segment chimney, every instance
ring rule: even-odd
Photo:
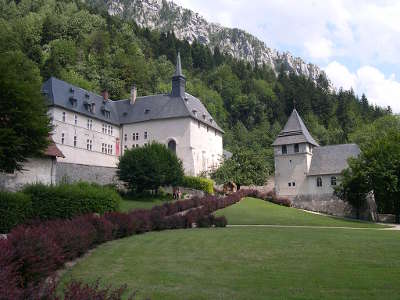
[[[109,97],[109,94],[107,90],[105,89],[104,89],[101,94],[102,94],[103,99],[104,101],[108,101]]]
[[[137,90],[136,85],[133,85],[131,89],[130,96],[130,104],[133,105],[134,105],[136,100],[137,94]]]

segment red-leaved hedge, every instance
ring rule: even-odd
[[[44,284],[45,279],[51,276],[66,262],[74,259],[82,255],[92,248],[104,242],[154,230],[159,230],[185,228],[191,228],[195,224],[199,227],[226,226],[226,219],[222,217],[213,217],[212,212],[231,205],[248,196],[256,196],[257,192],[253,190],[241,190],[224,197],[209,195],[202,198],[196,198],[168,203],[154,207],[150,210],[139,209],[128,213],[110,212],[101,216],[92,214],[77,217],[67,220],[53,220],[45,222],[34,222],[28,225],[22,225],[13,229],[5,240],[0,240],[0,299],[26,299],[26,295],[31,294]],[[73,299],[67,295],[77,295],[75,299],[87,299],[76,294],[72,291],[82,290],[80,285],[71,287],[71,292],[64,295],[65,299]],[[90,291],[86,286],[83,290]]]

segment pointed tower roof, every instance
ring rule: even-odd
[[[174,97],[180,97],[184,98],[185,96],[185,86],[186,80],[183,74],[182,75],[181,61],[180,54],[178,51],[177,57],[176,70],[172,78],[172,90],[171,95]]]
[[[181,63],[180,52],[178,52],[177,57],[176,70],[174,76],[175,77],[181,76],[184,77],[184,75],[182,73]]]
[[[319,146],[319,145],[310,134],[303,121],[296,110],[295,108],[291,114],[287,122],[284,127],[278,135],[272,145],[276,146],[288,144],[302,143],[306,142],[311,144],[315,146]]]

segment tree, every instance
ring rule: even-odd
[[[236,151],[230,159],[224,161],[218,169],[211,174],[211,176],[219,185],[227,182],[232,181],[239,185],[264,185],[268,177],[272,172],[272,167],[269,162],[268,156],[273,156],[272,151],[267,150],[267,152],[260,149],[257,151],[253,151],[241,149],[240,151]]]
[[[172,151],[168,149],[165,145],[154,142],[139,148],[133,148],[125,151],[124,155],[119,160],[117,174],[120,180],[124,181],[129,189],[133,192],[142,192],[146,190],[153,190],[157,191],[160,186],[165,186],[170,185],[174,186],[179,184],[182,180],[184,175],[183,170],[182,163]]]
[[[41,79],[38,68],[27,58],[20,52],[4,52],[0,57],[0,171],[11,172],[22,169],[24,160],[29,157],[40,155],[48,143],[48,136],[51,129],[49,123],[45,101],[40,91],[41,87]]]

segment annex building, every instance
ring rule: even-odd
[[[347,144],[320,146],[310,134],[303,121],[296,110],[294,109],[285,125],[273,143],[274,150],[275,172],[275,191],[278,196],[286,197],[292,200],[295,206],[311,210],[346,215],[346,210],[350,209],[347,204],[333,196],[334,187],[340,183],[341,172],[349,166],[347,160],[351,157],[357,157],[360,153],[360,148],[355,144]]]

